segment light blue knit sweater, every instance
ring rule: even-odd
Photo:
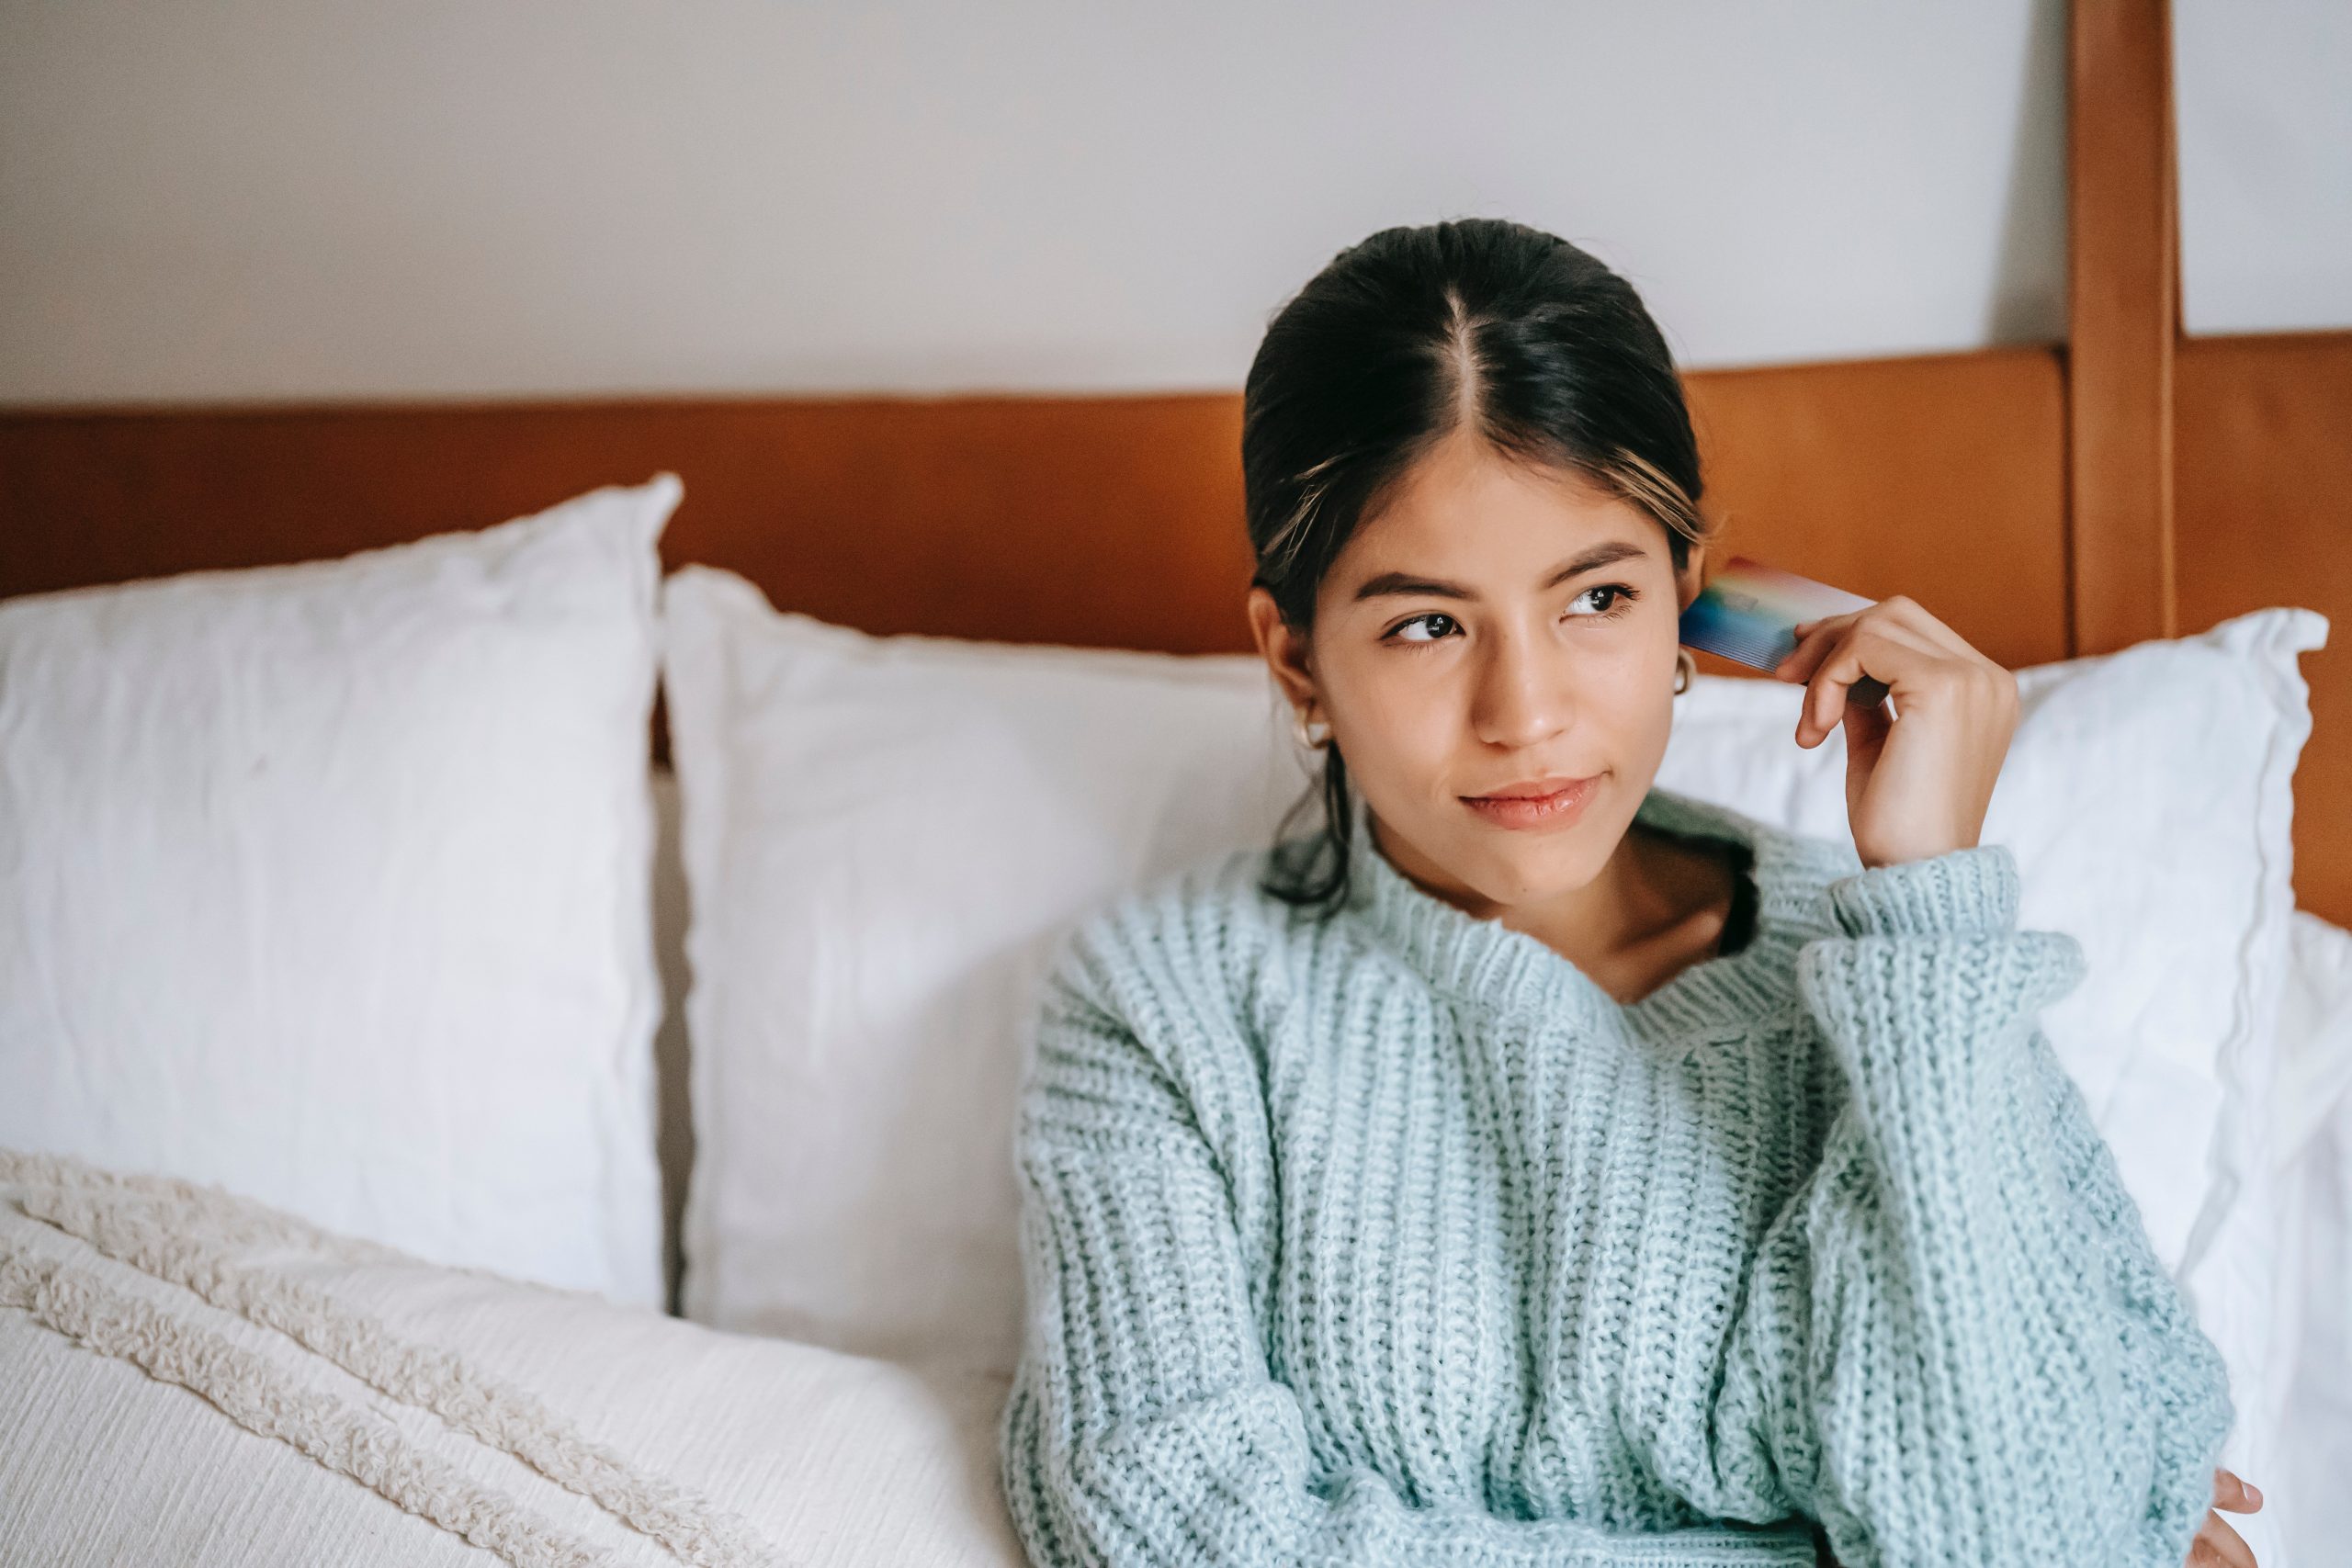
[[[1028,1309],[1021,1362],[999,1427],[1005,1498],[1035,1564],[1812,1564],[1822,1536],[1841,1564],[2182,1565],[2233,1416],[2221,1358],[2151,1250],[2140,1214],[2035,1014],[2081,980],[2082,949],[2066,934],[2018,929],[2016,861],[1997,843],[1866,871],[1849,846],[1787,832],[1693,797],[1652,788],[1642,821],[1749,844],[1758,902],[1753,936],[1626,1006],[1541,941],[1426,894],[1377,852],[1357,802],[1351,903],[1326,926],[1257,890],[1266,852],[1235,853],[1126,896],[1079,925],[1054,964],[1015,1133]]]

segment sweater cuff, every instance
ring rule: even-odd
[[[1837,919],[1847,936],[1973,934],[2015,929],[2020,888],[2015,855],[2005,843],[1989,843],[1953,850],[1927,858],[1870,867],[1830,882],[1826,890]]]

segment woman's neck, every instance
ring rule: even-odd
[[[1566,957],[1621,1000],[1632,1001],[1662,985],[1683,968],[1723,952],[1725,933],[1747,857],[1742,846],[1714,839],[1668,833],[1637,821],[1631,824],[1599,875],[1569,895],[1537,907],[1501,908],[1450,890],[1415,864],[1418,856],[1395,854],[1376,818],[1369,818],[1375,849],[1425,891],[1481,918],[1492,918],[1532,936]]]

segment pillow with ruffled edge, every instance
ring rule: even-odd
[[[2228,1365],[2237,1416],[2222,1462],[2259,1486],[2284,1463],[2277,1432],[2290,1371],[2272,1326],[2285,1247],[2267,1150],[2292,894],[2292,776],[2312,724],[2298,654],[2325,644],[2327,617],[2303,607],[2271,607],[2227,619],[2199,634],[2017,671],[2023,710],[1980,837],[2011,845],[2024,876],[2019,923],[2074,935],[2088,961],[2085,982],[2042,1014],[2043,1030],[2086,1097],[2163,1261],[2180,1282]],[[1796,829],[1848,841],[1842,731],[1810,750],[1792,742],[1803,689],[1779,681],[1702,677],[1682,699],[1659,782]],[[2267,1564],[2273,1518],[2260,1512],[2230,1519]]]
[[[527,517],[322,561],[177,576],[0,602],[0,1143],[220,1183],[329,1225],[431,1257],[652,1303],[662,1299],[650,1055],[661,1002],[650,938],[649,732],[657,664],[658,539],[682,489],[667,473],[636,488],[606,487]]]

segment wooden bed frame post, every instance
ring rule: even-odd
[[[2179,329],[2178,250],[2168,6],[2165,0],[2072,0],[2069,49],[2069,339],[2067,361],[2070,647],[2075,656],[2110,652],[2144,638],[2179,636],[2175,533],[2174,372]]]

